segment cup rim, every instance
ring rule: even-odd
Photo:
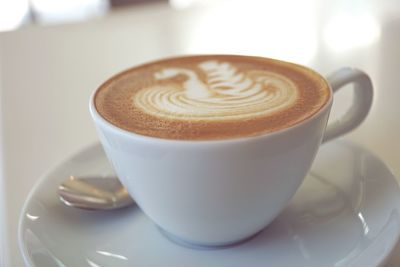
[[[197,139],[193,140],[189,139],[170,139],[151,136],[143,135],[126,130],[106,120],[97,110],[95,106],[95,97],[98,90],[106,83],[115,77],[129,71],[131,68],[126,69],[115,74],[97,87],[91,94],[89,104],[89,110],[93,120],[95,121],[95,124],[99,123],[112,130],[127,137],[147,142],[169,143],[180,144],[192,144],[225,143],[231,143],[246,142],[252,140],[261,139],[275,136],[295,130],[309,123],[329,110],[333,101],[333,92],[332,87],[327,78],[316,71],[306,66],[290,62],[279,60],[278,61],[295,65],[307,70],[319,76],[327,84],[329,92],[329,97],[322,107],[309,117],[293,125],[277,130],[271,132],[267,132],[262,134],[231,138],[221,139]],[[222,54],[209,54],[205,55],[191,55],[168,57],[171,58],[176,58],[196,56],[221,56]],[[133,68],[147,64],[151,64],[159,60],[157,60],[134,66]],[[242,57],[259,58],[261,59],[265,57],[247,56]],[[240,55],[231,55],[234,56],[242,56]],[[168,59],[167,57],[162,59]]]

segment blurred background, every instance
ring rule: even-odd
[[[363,146],[372,151],[389,165],[396,175],[400,178],[400,143],[398,139],[400,132],[399,106],[400,92],[400,0],[205,0],[0,0],[0,198],[0,218],[7,218],[0,221],[0,266],[22,266],[22,260],[18,251],[16,234],[20,210],[28,192],[43,173],[69,155],[96,141],[97,137],[88,112],[88,99],[95,88],[112,75],[126,68],[151,60],[180,54],[225,53],[263,56],[281,59],[309,66],[326,76],[342,66],[350,66],[362,69],[370,75],[375,87],[375,95],[372,110],[365,122],[346,138]],[[352,99],[351,90],[343,90],[336,95],[331,117],[337,117],[347,109]],[[396,252],[391,266],[400,266],[400,244]]]
[[[381,33],[380,25],[377,21],[381,15],[386,17],[392,6],[397,8],[398,1],[385,1],[386,5],[381,5],[379,1],[346,1],[342,0],[332,1],[303,0],[299,1],[284,0],[280,1],[206,0],[0,0],[0,31],[10,31],[33,25],[50,25],[66,23],[72,23],[99,18],[125,9],[142,8],[146,5],[161,6],[168,6],[172,9],[181,10],[196,8],[198,12],[192,12],[191,20],[183,19],[186,25],[178,25],[188,31],[182,33],[186,42],[181,53],[225,51],[226,53],[265,54],[271,56],[307,64],[318,54],[318,41],[326,43],[328,49],[338,52],[365,46],[378,41]],[[184,15],[177,12],[177,16]]]

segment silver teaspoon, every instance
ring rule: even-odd
[[[84,177],[78,178],[70,175],[70,178],[63,182],[58,189],[58,194],[61,201],[68,206],[85,209],[96,210],[111,210],[126,207],[131,205],[135,202],[130,196],[127,191],[116,177],[109,177],[105,178],[99,177]]]

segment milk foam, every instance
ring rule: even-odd
[[[267,115],[278,111],[287,109],[295,103],[299,94],[297,86],[285,76],[272,72],[261,70],[240,71],[231,63],[213,60],[208,60],[198,64],[196,68],[179,68],[171,67],[162,69],[152,75],[156,81],[165,81],[162,85],[158,84],[146,87],[137,92],[133,100],[133,105],[148,114],[158,117],[183,120],[205,120],[212,121],[244,119]],[[171,79],[179,75],[183,75],[185,79],[180,83],[176,83]]]

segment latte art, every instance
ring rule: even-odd
[[[238,138],[264,134],[291,127],[313,116],[329,101],[331,94],[326,80],[310,69],[294,64],[266,58],[229,55],[203,55],[172,58],[149,63],[130,69],[115,76],[100,86],[94,97],[95,108],[106,121],[118,127],[136,134],[166,139],[185,140],[209,140]]]
[[[133,105],[139,107],[145,112],[154,116],[191,120],[195,119],[206,120],[213,120],[245,118],[269,114],[288,107],[294,103],[298,95],[296,87],[290,80],[281,75],[265,71],[256,71],[240,72],[231,63],[214,61],[204,61],[197,65],[206,79],[201,80],[198,73],[191,69],[183,68],[166,68],[154,73],[154,80],[167,80],[182,74],[186,79],[180,84],[171,82],[164,85],[156,85],[140,90],[133,99]]]

